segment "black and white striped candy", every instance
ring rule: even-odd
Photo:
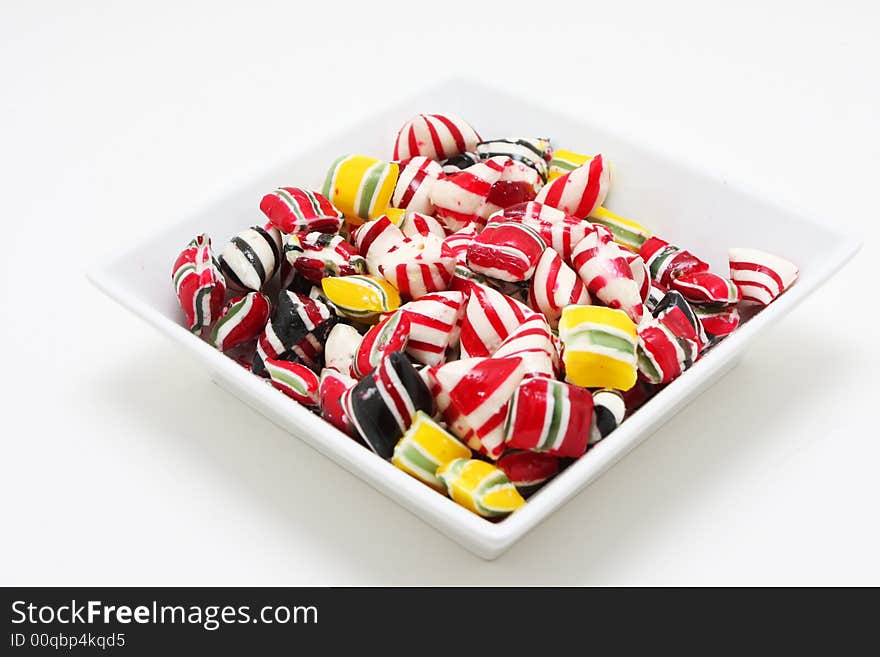
[[[605,388],[597,390],[593,393],[593,414],[588,445],[592,446],[606,437],[623,421],[626,410],[626,405],[622,395],[616,390]]]
[[[549,156],[551,152],[549,140],[544,138],[532,138],[514,139],[497,139],[480,142],[477,146],[477,152],[483,160],[496,156],[507,156],[532,168],[538,173],[541,178],[542,182],[546,183],[549,175]]]
[[[257,225],[242,231],[232,238],[219,257],[220,266],[230,288],[237,291],[260,291],[263,286],[271,280],[280,264],[282,251],[281,234],[276,227],[263,228]]]

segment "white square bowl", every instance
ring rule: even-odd
[[[268,418],[359,477],[477,555],[492,560],[614,464],[733,366],[750,340],[789,311],[841,267],[860,248],[857,241],[681,165],[608,132],[471,81],[454,80],[432,88],[390,110],[364,120],[312,151],[299,154],[290,162],[151,239],[145,241],[92,273],[90,279],[104,292],[160,330],[202,362],[215,381]],[[727,272],[726,249],[731,246],[748,246],[780,254],[800,266],[800,278],[789,291],[741,327],[635,413],[607,438],[530,498],[526,505],[502,521],[493,523],[479,518],[369,451],[253,375],[185,329],[170,278],[172,262],[194,234],[209,232],[218,248],[233,234],[259,220],[258,204],[263,194],[280,185],[320,186],[325,170],[339,153],[358,152],[389,160],[397,129],[415,113],[449,111],[467,118],[485,137],[550,136],[555,145],[583,152],[602,152],[614,166],[614,184],[605,206],[620,214],[643,222],[655,233],[698,254],[720,272]]]

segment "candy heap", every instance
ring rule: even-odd
[[[766,307],[794,283],[798,268],[783,258],[756,249],[730,248],[728,276],[710,270],[708,262],[604,207],[612,182],[611,166],[603,155],[552,149],[549,138],[504,136],[485,140],[461,117],[425,113],[406,123],[397,136],[391,160],[347,153],[330,163],[321,191],[285,185],[268,192],[258,205],[266,219],[239,232],[215,255],[207,235],[195,236],[174,261],[172,276],[187,328],[373,452],[471,511],[486,518],[504,517],[525,503],[525,498],[608,436],[659,389],[673,381],[739,325],[742,306]]]

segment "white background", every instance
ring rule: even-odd
[[[0,584],[880,584],[877,298],[878,178],[880,171],[877,11],[875,2],[710,3],[652,2],[357,3],[250,3],[229,11],[214,3],[4,2],[0,11],[0,215],[2,223],[2,415]],[[401,99],[419,87],[460,72],[571,111],[858,234],[866,247],[838,276],[756,342],[739,367],[688,407],[645,444],[494,563],[480,561],[220,390],[176,348],[87,284],[83,273],[119,247],[150,234],[328,136],[349,121]]]

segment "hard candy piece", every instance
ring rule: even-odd
[[[493,213],[521,203],[533,201],[542,185],[542,180],[534,169],[525,164],[514,161],[508,158],[505,163],[501,176],[491,187],[486,205],[480,215],[483,220]]]
[[[263,197],[260,204],[260,209],[274,226],[283,233],[307,233],[315,231],[325,233],[337,233],[342,225],[343,215],[330,201],[321,194],[296,187],[281,187]]]
[[[702,271],[690,273],[672,280],[672,288],[682,294],[688,302],[698,303],[727,305],[737,303],[741,297],[739,289],[733,281],[710,271]]]
[[[587,235],[594,232],[594,227],[590,222],[566,214],[560,210],[534,201],[513,206],[491,216],[489,221],[512,221],[521,223],[537,231],[546,244],[558,252],[565,262],[570,262],[574,248]]]
[[[327,336],[324,348],[325,367],[330,368],[347,375],[351,372],[353,365],[356,352],[357,353],[363,339],[360,333],[352,325],[339,323],[332,328]]]
[[[708,342],[705,332],[693,308],[678,291],[670,290],[659,302],[652,313],[655,318],[669,328],[676,336],[693,341],[697,349],[697,353],[701,352]]]
[[[481,158],[477,153],[466,152],[441,161],[442,172],[447,175],[461,171],[479,162]]]
[[[558,457],[546,452],[513,451],[507,453],[496,462],[496,466],[501,469],[521,494],[527,495],[533,492],[557,474],[560,470]]]
[[[497,459],[504,450],[504,426],[510,400],[525,372],[520,358],[465,358],[429,369],[432,391],[438,408],[452,433],[465,442],[470,448],[480,452],[493,459]]]
[[[370,275],[353,275],[342,277],[330,277],[322,279],[322,288],[324,293],[340,313],[348,317],[362,321],[371,322],[376,319],[378,314],[394,311],[399,307],[401,300],[397,290],[385,280]]]
[[[337,371],[333,369],[325,368],[321,373],[319,384],[319,401],[321,417],[344,433],[351,435],[355,433],[354,429],[343,408],[343,401],[349,390],[357,384],[356,380],[346,374]]]
[[[407,316],[410,324],[409,340],[406,345],[406,353],[416,361],[428,365],[437,365],[444,361],[447,350],[457,344],[460,330],[459,325],[464,313],[466,298],[461,291],[447,291],[425,295],[418,300],[409,302],[401,307],[398,312]]]
[[[692,365],[698,354],[697,342],[676,335],[667,325],[659,321],[648,319],[638,327],[639,341],[637,353],[639,373],[649,382],[655,384],[666,384],[677,378],[686,369]]]
[[[559,335],[564,345],[563,356],[567,381],[582,387],[606,387],[626,391],[635,384],[637,376],[636,359],[636,349],[638,341],[636,326],[626,314],[619,310],[595,306],[570,306],[563,309],[559,325]]]
[[[634,280],[639,290],[640,297],[643,303],[647,301],[650,293],[651,283],[650,273],[645,262],[640,255],[628,251],[622,250],[625,259],[629,265]]]
[[[266,295],[256,292],[251,292],[246,295],[234,298],[225,306],[220,317],[211,332],[210,341],[214,346],[222,351],[227,351],[235,347],[258,337],[269,319],[271,311],[271,303]]]
[[[610,230],[616,243],[637,253],[644,242],[650,237],[650,233],[645,227],[638,223],[615,214],[600,205],[590,214],[590,218],[594,223],[602,225]]]
[[[284,360],[268,359],[265,362],[265,367],[270,379],[271,384],[290,398],[304,405],[311,406],[317,406],[319,402],[319,378],[313,371],[304,365]]]
[[[389,205],[397,182],[399,171],[398,165],[362,155],[343,155],[333,162],[324,181],[322,192],[345,216],[350,221],[356,224],[379,217]]]
[[[364,273],[366,269],[366,262],[355,247],[341,236],[318,232],[312,232],[300,238],[289,236],[285,248],[285,255],[294,268],[296,272],[312,283],[319,284],[326,276],[345,276]],[[296,243],[292,243],[292,238],[296,239]]]
[[[419,236],[424,237],[431,235],[435,236],[442,240],[446,239],[446,233],[439,221],[431,216],[416,212],[408,214],[401,222],[399,226],[404,235],[411,238]]]
[[[645,309],[649,312],[653,313],[659,303],[667,293],[668,289],[660,284],[652,281],[650,285],[647,298],[645,300]]]
[[[430,199],[430,191],[434,184],[443,174],[441,165],[434,160],[424,156],[416,156],[399,163],[400,171],[391,201],[392,207],[405,209],[405,216],[409,216],[414,213],[432,214],[434,209]]]
[[[281,235],[277,228],[271,227],[267,229],[259,226],[255,226],[242,231],[233,237],[225,247],[219,258],[220,267],[230,289],[243,292],[251,290],[258,291],[273,277],[281,261]]]
[[[286,360],[299,360],[312,369],[318,369],[324,341],[334,322],[331,311],[323,302],[292,291],[281,290],[272,319],[268,322],[258,340],[253,363],[253,372],[261,376],[266,376],[264,363],[267,359]]]
[[[445,485],[436,477],[439,468],[458,458],[469,459],[472,455],[471,450],[448,432],[424,412],[418,411],[415,415],[413,422],[395,447],[392,458],[392,463],[404,471],[437,489],[445,492]]]
[[[402,352],[394,352],[382,360],[372,372],[363,378],[346,394],[343,405],[348,417],[365,443],[382,458],[390,458],[397,442],[412,423],[418,410],[432,414],[433,404],[431,394],[418,372]]]
[[[398,311],[386,317],[367,331],[362,340],[353,359],[351,371],[352,376],[359,379],[372,371],[379,363],[384,358],[396,351],[404,351],[407,344],[411,328],[409,316]]]
[[[511,282],[528,281],[532,276],[539,260],[546,247],[544,241],[535,230],[521,223],[509,222],[490,222],[470,243],[467,254],[467,263],[470,270],[499,280]]]
[[[593,411],[593,398],[589,391],[553,379],[543,378],[530,378],[522,381],[512,399],[505,429],[505,440],[508,447],[551,453],[558,456],[576,458],[586,451]]]
[[[549,164],[549,172],[548,179],[551,181],[564,175],[583,165],[592,159],[592,155],[584,155],[563,149],[557,149],[554,152]]]
[[[559,367],[559,356],[557,348],[553,341],[549,325],[541,315],[534,314],[512,331],[493,354],[494,358],[513,357],[521,358],[523,365],[524,376],[534,376],[552,378],[556,378]]]
[[[573,267],[587,287],[592,296],[610,308],[621,309],[637,324],[643,315],[643,306],[640,286],[635,282],[632,269],[627,261],[624,251],[613,242],[609,230],[597,226],[595,231],[586,236],[575,248],[572,257]]]
[[[510,159],[505,157],[496,157],[476,164],[457,173],[450,174],[433,185],[430,197],[436,211],[436,216],[448,232],[455,232],[472,223],[482,224],[487,216],[488,199],[493,185],[500,179]]]
[[[480,138],[474,129],[462,119],[452,114],[420,114],[404,124],[397,136],[393,157],[397,161],[421,155],[438,161],[450,158],[466,152],[474,151]]]
[[[175,260],[172,272],[172,279],[179,302],[184,312],[187,328],[194,333],[213,324],[222,311],[224,298],[226,291],[226,283],[218,263],[213,256],[210,238],[203,234],[192,239]]]
[[[656,236],[652,236],[643,243],[638,251],[648,266],[652,280],[667,288],[671,286],[672,281],[680,277],[691,273],[708,270],[710,266],[686,250],[671,244]]]
[[[709,340],[717,340],[733,332],[738,326],[740,322],[740,316],[736,306],[731,306],[719,308],[709,308],[694,305],[693,309],[696,316],[699,320]]]
[[[588,444],[592,446],[605,438],[623,422],[627,410],[623,396],[616,390],[608,388],[603,388],[593,392],[593,414]]]
[[[552,151],[549,139],[543,138],[513,138],[509,139],[499,139],[479,142],[476,147],[476,152],[482,159],[486,159],[497,156],[505,156],[524,164],[535,170],[540,177],[542,183],[546,183],[549,175],[549,161],[552,155]]]
[[[404,296],[413,299],[418,299],[429,293],[447,290],[451,284],[454,274],[456,260],[455,255],[442,239],[434,235],[409,237],[391,249],[382,259],[379,265],[380,274]]]
[[[470,245],[478,233],[475,225],[471,224],[447,236],[444,241],[455,254],[457,263],[466,266],[467,262],[467,253]]]
[[[561,210],[570,215],[580,218],[586,218],[603,203],[610,187],[611,181],[610,168],[605,165],[602,155],[596,155],[586,163],[557,178],[543,187],[535,198],[539,202]]]
[[[382,261],[391,249],[402,243],[406,238],[400,227],[393,223],[386,214],[375,220],[365,223],[354,232],[354,243],[359,252],[365,259],[368,272],[373,276],[381,276],[379,267]]]
[[[460,342],[463,358],[491,356],[504,340],[528,318],[538,314],[523,304],[489,287],[475,283],[470,283],[470,295],[462,322]]]
[[[501,469],[483,461],[460,458],[452,461],[438,469],[438,477],[444,484],[451,498],[460,505],[483,517],[497,517],[507,515],[523,505],[525,501]]]
[[[780,257],[760,250],[747,248],[730,248],[729,253],[730,277],[742,293],[742,300],[756,303],[766,306],[791,286],[798,277],[798,269],[793,263]]]
[[[553,249],[547,247],[539,260],[530,283],[528,306],[543,314],[552,329],[556,330],[563,308],[569,305],[590,305],[591,300],[586,287],[574,271],[563,262],[562,257]]]

